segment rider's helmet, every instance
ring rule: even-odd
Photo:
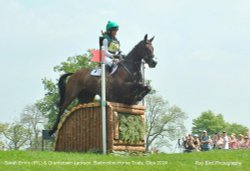
[[[107,32],[113,30],[118,30],[119,29],[119,25],[115,22],[109,21],[108,22],[106,26],[106,30]]]

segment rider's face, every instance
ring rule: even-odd
[[[115,37],[117,34],[118,30],[112,30],[111,33],[112,37]]]

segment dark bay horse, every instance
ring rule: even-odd
[[[151,68],[155,67],[157,63],[154,59],[154,50],[152,44],[154,37],[148,40],[147,35],[145,35],[144,39],[138,43],[128,55],[122,60],[118,64],[118,69],[114,74],[110,75],[106,74],[106,95],[107,101],[115,102],[120,103],[124,103],[129,105],[136,104],[144,98],[151,90],[149,86],[145,86],[142,82],[141,65],[143,59]],[[88,103],[94,101],[94,97],[97,95],[101,95],[101,77],[97,77],[90,75],[91,69],[83,69],[73,73],[67,73],[61,76],[58,84],[59,88],[60,100],[58,104],[59,112],[56,120],[52,129],[49,133],[52,135],[55,131],[62,115],[67,107],[74,99],[78,98],[79,103]],[[67,82],[66,83],[67,76],[70,76]]]

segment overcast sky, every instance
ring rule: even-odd
[[[146,32],[151,36],[156,36],[154,42],[155,54],[159,63],[155,69],[147,69],[146,78],[152,80],[153,87],[157,90],[159,94],[169,101],[171,105],[178,105],[190,118],[186,121],[187,129],[191,128],[192,120],[198,116],[201,112],[209,110],[223,114],[226,121],[239,123],[250,127],[250,34],[250,1],[246,0],[134,0],[85,1],[81,0],[0,0],[0,72],[1,76],[0,89],[0,122],[11,122],[20,115],[25,105],[33,104],[37,100],[42,98],[44,94],[41,79],[45,77],[55,80],[60,76],[53,72],[53,67],[71,56],[85,53],[88,48],[98,48],[98,38],[101,29],[104,29],[108,20],[116,21],[120,26],[118,37],[121,43],[123,52],[128,53],[137,42],[141,41]]]

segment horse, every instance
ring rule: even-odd
[[[122,103],[129,105],[137,104],[140,101],[152,90],[148,85],[144,85],[143,83],[141,71],[141,65],[143,60],[148,64],[150,68],[154,68],[158,63],[154,60],[154,49],[152,45],[153,37],[148,40],[148,35],[146,34],[143,40],[138,43],[126,57],[117,64],[118,66],[117,70],[111,75],[106,73],[106,97],[107,101]],[[62,114],[63,114],[67,107],[73,100],[78,98],[79,103],[88,103],[94,101],[94,97],[97,95],[101,96],[101,78],[99,77],[93,76],[89,73],[93,70],[84,68],[74,73],[67,73],[61,76],[58,83],[60,98],[58,105],[59,111],[58,115],[53,127],[49,132],[50,136],[54,133],[58,125]],[[67,81],[67,76],[69,78]]]

